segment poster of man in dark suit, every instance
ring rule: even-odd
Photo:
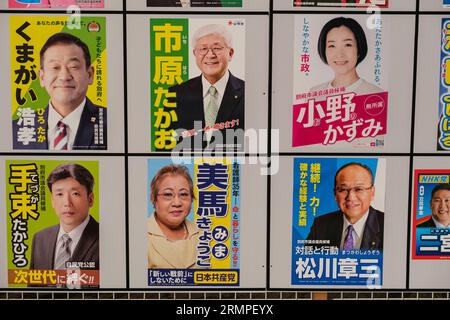
[[[35,234],[32,241],[30,269],[49,270],[66,270],[72,265],[76,265],[80,269],[90,269],[99,270],[99,224],[88,211],[94,205],[94,179],[91,173],[83,166],[73,163],[64,163],[55,168],[49,175],[47,179],[47,185],[51,193],[51,204],[59,220],[59,224],[43,229]]]
[[[20,143],[18,135],[20,127],[18,122],[13,120],[13,149],[80,150],[105,150],[107,146],[107,108],[96,105],[86,97],[88,87],[94,83],[95,73],[88,46],[80,39],[73,35],[61,32],[50,36],[40,51],[40,59],[39,80],[42,87],[46,90],[50,97],[49,103],[42,115],[46,136],[45,141],[35,141],[25,144]]]
[[[432,212],[431,216],[426,220],[422,222],[417,225],[418,228],[450,228],[450,184],[446,183],[441,183],[436,185],[433,189],[431,193],[431,199],[429,204]]]
[[[213,143],[239,145],[238,149],[242,148],[243,143],[245,93],[245,82],[234,75],[229,69],[229,65],[233,58],[235,53],[232,34],[228,28],[221,24],[208,24],[196,29],[192,39],[193,53],[197,66],[202,74],[168,89],[175,94],[177,121],[172,122],[171,129],[177,130],[178,135],[184,138],[186,133],[195,128],[195,135],[199,135],[203,138],[200,146],[195,145],[194,149],[203,148]],[[226,139],[229,132],[233,138]]]
[[[309,234],[306,240],[326,240],[330,242],[329,245],[345,250],[360,249],[383,250],[384,213],[372,207],[371,204],[375,196],[375,190],[373,174],[371,169],[363,163],[351,162],[340,167],[337,171],[335,177],[334,194],[339,210],[319,216],[315,218]]]

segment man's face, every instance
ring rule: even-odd
[[[440,223],[448,227],[450,224],[450,190],[439,190],[434,193],[433,197],[430,202],[430,205],[432,212],[433,217]]]
[[[86,62],[81,48],[74,44],[55,44],[47,49],[43,58],[43,64],[39,71],[40,83],[46,90],[50,96],[52,104],[58,113],[65,117],[79,105],[85,97],[89,85],[93,83],[93,75],[94,71],[92,66],[86,69]]]
[[[89,213],[89,209],[93,204],[93,193],[88,194],[86,188],[73,178],[67,178],[65,179],[59,180],[53,183],[51,193],[52,206],[56,213],[64,230],[68,233],[82,223],[87,217]]]
[[[336,177],[336,184],[335,197],[337,204],[352,225],[356,222],[368,211],[375,194],[375,188],[371,184],[371,177],[368,171],[357,165],[352,165],[343,169]]]
[[[232,58],[234,53],[233,48],[228,48],[223,37],[219,35],[211,34],[198,39],[194,51],[194,55],[196,59],[196,63],[198,67],[202,72],[206,79],[212,84],[214,84],[224,76],[228,69],[228,65]],[[210,49],[205,53],[201,54],[201,50]]]

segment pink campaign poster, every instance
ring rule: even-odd
[[[344,147],[349,144],[353,147],[367,147],[382,148],[387,131],[388,97],[387,64],[388,57],[386,56],[388,41],[388,22],[380,18],[374,19],[370,25],[366,17],[354,15],[302,15],[296,17],[295,26],[294,67],[292,121],[292,147],[299,147],[317,145],[329,146],[334,145]]]
[[[78,6],[82,8],[104,8],[104,0],[8,0],[9,4],[9,8],[66,8],[72,5]]]

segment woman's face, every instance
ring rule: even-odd
[[[180,175],[174,175],[170,174],[163,177],[161,181],[157,185],[158,191],[154,205],[159,222],[172,229],[178,227],[183,223],[191,208],[192,200],[188,180],[184,177]]]
[[[332,68],[336,75],[344,75],[355,71],[358,55],[357,45],[355,37],[352,31],[347,26],[340,26],[340,27],[331,29],[327,34],[326,43],[326,58],[329,66]]]

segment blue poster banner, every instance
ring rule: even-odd
[[[293,208],[291,284],[296,285],[365,285],[374,287],[382,285],[384,213],[385,159],[373,158],[294,158]]]

